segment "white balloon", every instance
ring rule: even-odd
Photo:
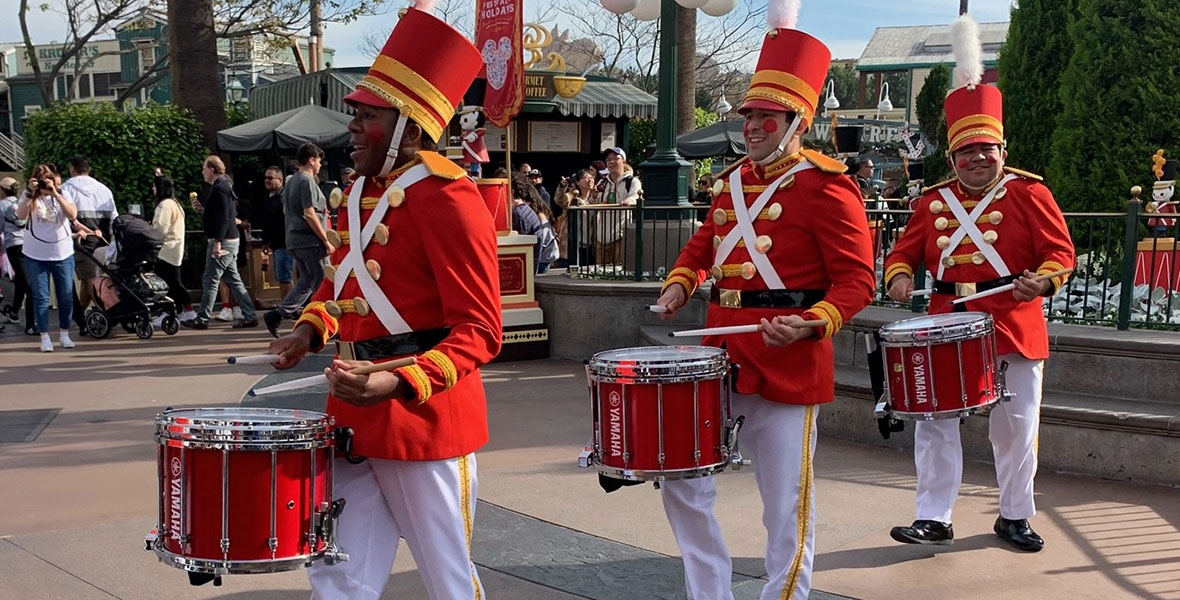
[[[639,0],[600,0],[600,2],[605,9],[615,14],[624,14],[633,11],[639,3]]]
[[[702,7],[710,1],[708,0],[676,0],[677,4],[685,8],[690,9],[698,9]]]
[[[631,15],[636,19],[642,21],[652,21],[660,18],[661,12],[661,0],[639,0],[637,7],[631,11]]]
[[[713,17],[721,17],[731,12],[737,6],[738,0],[708,0],[701,8],[702,12]]]

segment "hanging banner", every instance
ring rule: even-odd
[[[487,85],[483,107],[487,121],[504,128],[520,111],[523,104],[525,87],[522,38],[523,34],[523,0],[476,0],[477,11],[476,32],[476,46],[482,54]]]

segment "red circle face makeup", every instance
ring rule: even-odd
[[[766,118],[762,124],[762,128],[766,133],[771,134],[777,132],[778,128],[778,122],[771,118]]]

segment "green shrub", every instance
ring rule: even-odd
[[[151,218],[155,204],[151,194],[155,166],[160,165],[175,181],[177,197],[189,213],[190,226],[200,221],[188,207],[187,199],[190,192],[199,191],[202,184],[202,162],[208,151],[202,144],[200,124],[186,111],[173,106],[150,105],[127,112],[118,112],[111,104],[60,104],[29,116],[26,127],[27,175],[40,163],[53,162],[63,170],[63,177],[68,177],[68,161],[79,154],[90,160],[92,176],[110,187],[120,212],[126,212],[128,204],[142,204],[145,218]]]

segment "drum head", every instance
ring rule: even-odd
[[[222,443],[285,447],[293,444],[303,447],[322,447],[328,445],[334,419],[325,414],[313,411],[265,408],[225,407],[169,410],[156,416],[157,440],[217,444]]]
[[[993,319],[989,314],[981,312],[961,312],[929,315],[902,320],[884,325],[880,330],[881,338],[886,342],[904,343],[949,341],[979,337],[989,334],[993,331]]]
[[[598,381],[627,382],[641,383],[648,382],[672,382],[698,379],[702,380],[722,376],[728,369],[728,354],[724,349],[706,346],[654,346],[610,350],[595,354],[588,362],[588,370],[591,380]]]

